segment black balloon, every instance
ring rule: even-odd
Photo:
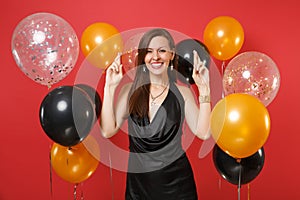
[[[201,42],[199,40],[195,39],[187,39],[180,41],[176,46],[176,53],[178,56],[178,72],[183,76],[178,77],[182,80],[180,81],[186,82],[190,84],[194,84],[195,83],[192,77],[193,69],[193,50],[196,50],[201,60],[206,62],[205,67],[209,68],[211,60],[210,54],[207,47]]]
[[[76,84],[75,87],[77,87],[81,89],[85,92],[87,93],[87,94],[90,98],[95,107],[95,110],[97,118],[99,118],[101,110],[101,99],[97,91],[92,87],[88,85],[84,84]]]
[[[81,142],[89,133],[91,129],[95,122],[95,110],[89,96],[80,89],[72,86],[61,86],[50,91],[44,98],[41,104],[40,109],[39,118],[40,116],[40,123],[47,136],[55,142],[61,145],[70,147],[75,145]]]
[[[217,170],[222,177],[229,182],[235,185],[239,186],[243,184],[246,184],[250,182],[256,178],[261,171],[263,167],[265,158],[263,147],[260,149],[254,154],[248,157],[239,160],[230,156],[222,150],[216,145],[215,144],[213,151],[213,158],[214,164]]]

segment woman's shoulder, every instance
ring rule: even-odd
[[[126,83],[122,84],[120,91],[121,92],[127,94],[128,94],[132,85],[132,82],[128,82],[130,83]]]
[[[133,83],[131,82],[127,82],[129,83],[124,83],[122,86],[122,88],[127,90],[130,89]]]

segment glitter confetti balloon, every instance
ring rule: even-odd
[[[38,83],[49,87],[58,82],[67,76],[73,68],[77,60],[79,52],[79,42],[75,32],[68,22],[56,15],[49,13],[35,13],[21,20],[14,30],[11,43],[12,52],[14,59],[19,67],[29,78]]]
[[[270,104],[276,96],[278,92],[280,84],[280,74],[278,69],[274,61],[270,57],[265,54],[259,52],[251,51],[242,53],[235,57],[230,61],[225,69],[223,79],[223,86],[225,95],[236,93],[244,93],[249,94],[256,97],[266,106]]]

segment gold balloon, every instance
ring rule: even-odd
[[[210,120],[211,126],[211,133],[218,146],[226,153],[235,158],[244,158],[252,155],[258,151],[265,143],[269,135],[270,129],[270,119],[269,114],[265,106],[256,98],[248,94],[236,93],[227,96],[220,100],[213,109]]]
[[[210,21],[205,28],[204,33],[204,43],[208,48],[210,52],[216,59],[223,60],[227,60],[231,58],[238,53],[242,46],[244,41],[244,33],[243,28],[239,22],[235,18],[227,16],[219,16]]]
[[[80,143],[72,147],[68,147],[62,146],[56,143],[53,144],[51,150],[51,166],[58,176],[67,181],[71,183],[79,183],[89,178],[94,172],[97,168],[99,163],[97,159],[93,154],[99,155],[100,151],[97,143],[95,139],[89,136],[85,140],[89,145],[93,147],[93,153],[91,154],[87,149],[83,143]]]
[[[104,69],[110,64],[111,64],[119,52],[122,52],[123,46],[123,41],[121,36],[118,30],[112,25],[107,23],[102,22],[98,22],[90,25],[85,29],[81,37],[81,41],[80,42],[82,51],[87,60],[94,66],[100,68]]]

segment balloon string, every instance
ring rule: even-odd
[[[83,186],[83,182],[82,181],[80,185],[81,185],[80,199],[80,200],[84,200],[83,189],[82,190]]]
[[[240,166],[239,170],[239,174],[238,187],[238,200],[240,200],[240,196],[241,184],[241,175],[242,167]]]
[[[81,198],[79,199],[84,200],[83,190],[82,192],[81,190]]]
[[[221,73],[222,77],[223,77],[225,69],[225,61],[222,61],[221,69]]]
[[[109,158],[110,172],[110,178],[112,189],[112,200],[114,199],[114,188],[112,174],[112,166],[110,152],[109,154]]]
[[[225,67],[225,61],[222,61],[221,70],[221,78],[223,79]],[[224,94],[224,90],[222,90],[222,97],[223,99],[225,95]]]
[[[53,187],[52,182],[53,184],[52,174],[52,170],[51,155],[51,148],[50,146],[49,157],[49,167],[50,165],[49,171],[50,181],[49,179],[50,183],[50,194],[52,200],[53,198]]]
[[[248,200],[250,200],[250,182],[248,185]]]
[[[73,194],[74,196],[74,200],[78,199],[77,198],[77,188],[78,184],[76,183],[74,186]]]

